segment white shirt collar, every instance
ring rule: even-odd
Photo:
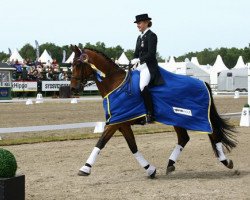
[[[141,39],[147,31],[151,29],[147,28],[143,33],[141,33],[140,37],[141,35]]]

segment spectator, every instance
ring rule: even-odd
[[[28,78],[28,73],[26,69],[26,67],[24,67],[22,71],[22,77],[21,75],[22,79],[23,80],[27,80]]]
[[[22,65],[18,63],[18,60],[16,60],[14,66],[16,69],[17,76],[18,78],[20,74],[21,77],[22,71]]]
[[[46,74],[46,79],[49,80],[53,80],[53,74],[52,67],[49,67],[48,72]]]
[[[52,63],[52,67],[55,72],[59,72],[59,66],[56,59],[53,59]]]
[[[68,80],[68,76],[66,72],[62,70],[61,69],[61,73],[60,73],[58,78],[60,82],[61,81],[67,81]]]

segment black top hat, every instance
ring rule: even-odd
[[[147,16],[149,15],[147,14],[140,14],[142,15],[138,15],[134,18],[136,18],[136,21],[133,23],[135,23],[146,20],[151,20],[151,18]]]

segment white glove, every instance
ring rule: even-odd
[[[131,60],[131,64],[134,65],[140,62],[140,59],[139,58],[135,58]]]

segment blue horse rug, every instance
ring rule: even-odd
[[[210,120],[210,94],[204,82],[197,79],[182,75],[177,75],[165,70],[160,67],[160,72],[165,82],[163,85],[150,87],[151,96],[152,94],[156,122],[162,123],[168,125],[176,126],[191,130],[203,132],[212,133],[212,128]],[[140,76],[139,71],[135,70],[128,74],[121,85],[106,96],[103,101],[103,105],[105,112],[107,124],[116,124],[142,117],[146,115],[146,110],[143,99],[140,93],[139,82]]]

